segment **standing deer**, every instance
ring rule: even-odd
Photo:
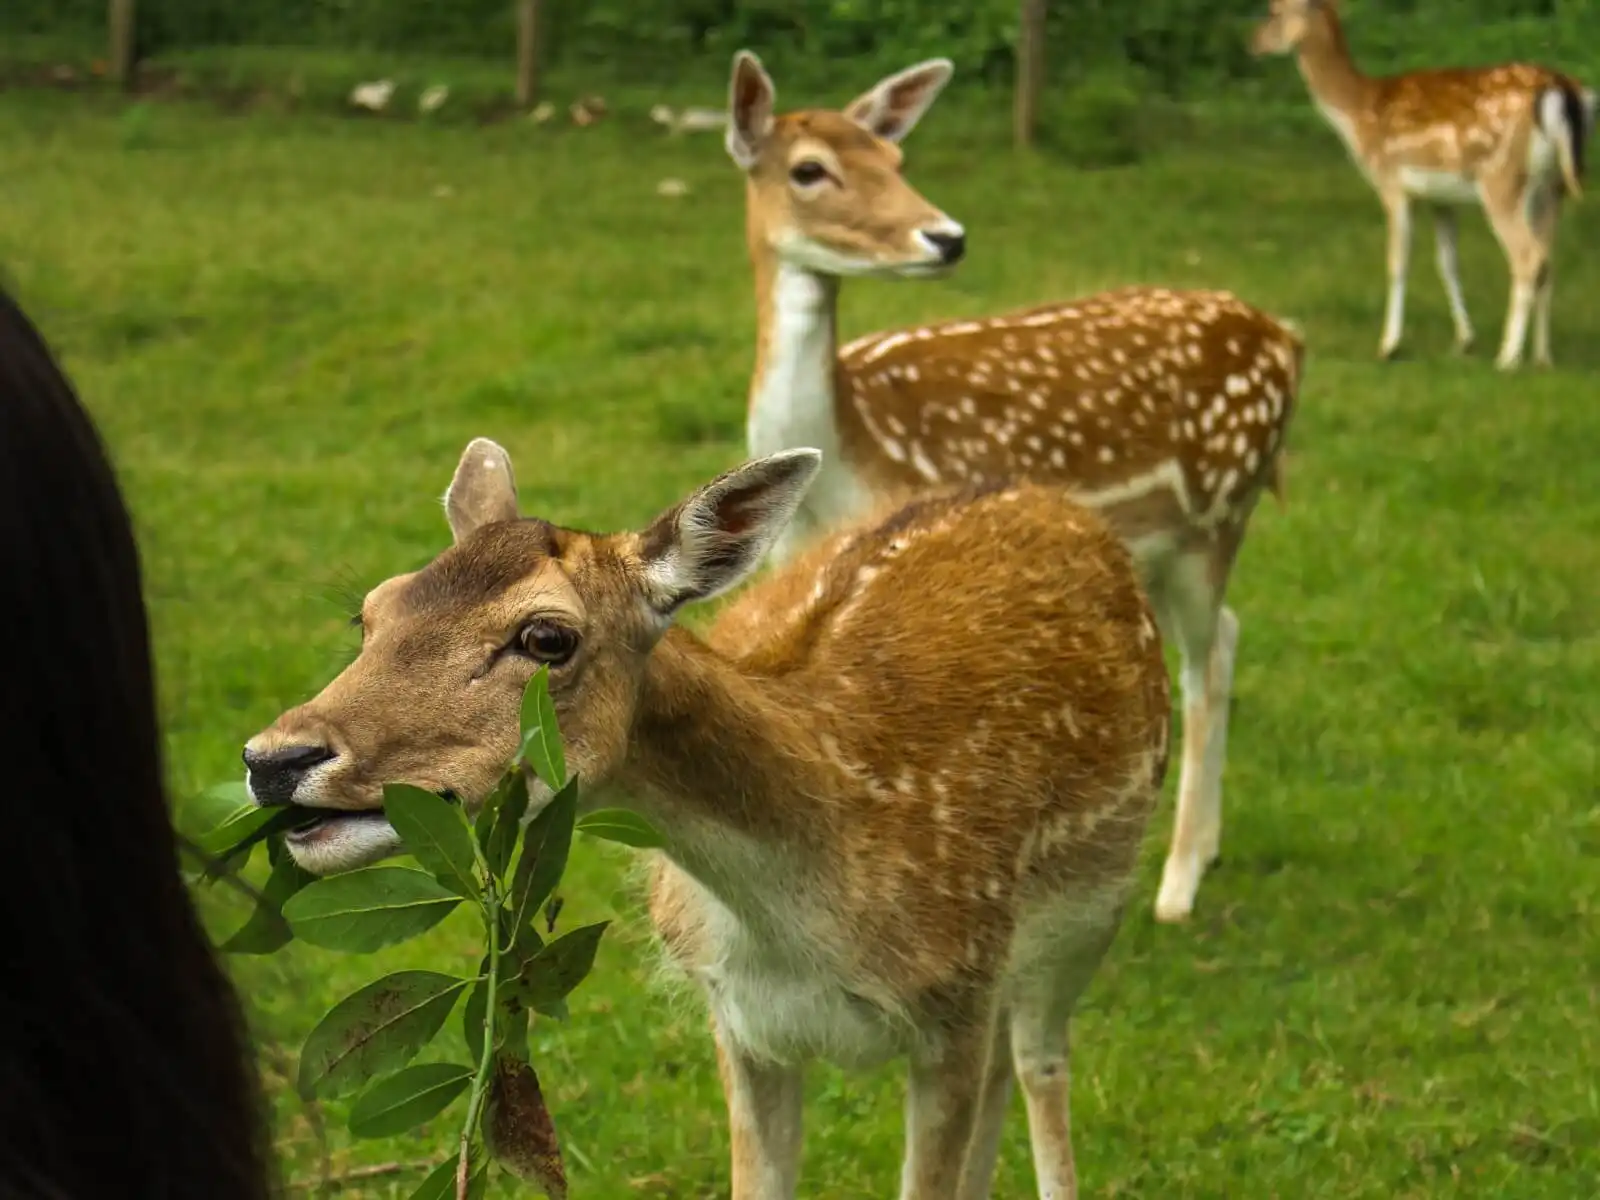
[[[1496,365],[1506,371],[1521,365],[1531,311],[1535,364],[1550,365],[1551,256],[1563,197],[1580,197],[1584,147],[1593,124],[1597,94],[1566,76],[1541,66],[1519,63],[1472,69],[1423,70],[1379,79],[1362,74],[1350,55],[1333,0],[1272,0],[1269,17],[1254,32],[1251,49],[1258,55],[1294,53],[1311,96],[1377,194],[1386,212],[1388,289],[1379,356],[1389,360],[1401,343],[1414,199],[1433,210],[1438,270],[1449,301],[1458,351],[1469,350],[1475,336],[1459,283],[1456,206],[1480,204],[1508,261],[1512,290]]]
[[[1099,518],[1054,488],[1008,483],[925,497],[825,541],[726,608],[706,640],[671,624],[682,606],[726,591],[755,569],[799,504],[821,461],[817,450],[793,450],[747,463],[697,491],[641,532],[597,536],[519,517],[510,458],[482,438],[468,445],[444,500],[455,543],[421,570],[384,581],[364,599],[360,655],[312,701],[285,713],[245,748],[250,787],[260,802],[311,806],[327,816],[287,840],[295,860],[316,874],[356,867],[400,848],[380,808],[385,781],[452,791],[471,809],[491,789],[518,747],[519,698],[533,671],[545,664],[570,769],[585,781],[584,805],[616,789],[661,831],[666,849],[654,855],[650,913],[670,955],[708,997],[730,1117],[734,1200],[777,1200],[795,1195],[801,1140],[801,1065],[819,1056],[848,1066],[909,1057],[904,1200],[977,1200],[988,1195],[1013,1075],[1025,1095],[1040,1197],[1076,1195],[1069,1125],[1068,1018],[1116,931],[1165,771],[1170,701],[1159,636],[1128,554]],[[530,778],[535,812],[551,792]]]
[[[821,473],[775,556],[785,560],[810,538],[906,490],[1021,476],[1067,486],[1078,501],[1099,511],[1131,548],[1164,632],[1183,656],[1184,740],[1175,829],[1155,907],[1157,918],[1176,921],[1190,914],[1202,874],[1218,854],[1228,709],[1239,620],[1224,604],[1227,581],[1261,491],[1279,486],[1282,447],[1300,382],[1304,347],[1286,327],[1227,293],[1133,287],[996,317],[952,320],[864,337],[836,350],[837,289],[843,276],[930,278],[948,272],[965,252],[964,230],[905,181],[899,145],[952,75],[948,61],[930,60],[886,79],[841,111],[811,109],[774,118],[774,85],[753,54],[742,50],[733,61],[727,148],[747,178],[747,241],[757,289],[758,347],[749,398],[748,443],[752,455],[812,444],[826,452]]]

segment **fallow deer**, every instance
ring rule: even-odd
[[[468,445],[445,499],[454,544],[421,570],[382,582],[364,599],[360,655],[314,699],[281,715],[245,748],[250,787],[261,802],[313,806],[326,818],[288,839],[295,860],[321,874],[393,854],[399,843],[381,813],[381,784],[397,780],[455,793],[471,810],[517,750],[519,698],[536,665],[545,663],[570,770],[584,781],[582,805],[617,791],[661,831],[666,848],[652,857],[651,913],[670,957],[706,992],[730,1114],[734,1200],[793,1197],[801,1142],[801,1066],[815,1057],[852,1065],[909,1057],[904,1200],[987,1197],[1013,1076],[1025,1095],[1040,1195],[1056,1200],[1076,1194],[1069,1128],[1068,1017],[1116,931],[1166,765],[1170,699],[1159,635],[1127,552],[1101,520],[1056,489],[1012,482],[929,496],[833,536],[726,607],[706,640],[671,624],[682,606],[727,591],[758,566],[818,471],[819,453],[803,448],[749,462],[700,489],[640,532],[601,536],[519,517],[510,458],[483,438]],[[535,812],[551,795],[530,779]]]
[[[1449,302],[1458,351],[1468,351],[1475,337],[1459,280],[1456,207],[1480,204],[1507,259],[1511,276],[1510,298],[1496,365],[1506,371],[1522,362],[1531,311],[1535,364],[1551,363],[1549,323],[1553,284],[1551,258],[1563,198],[1580,196],[1585,143],[1593,125],[1597,94],[1567,76],[1536,64],[1514,63],[1480,68],[1420,70],[1387,77],[1367,77],[1353,62],[1333,0],[1272,0],[1269,15],[1252,36],[1252,50],[1258,55],[1293,53],[1313,100],[1377,194],[1386,212],[1388,290],[1378,355],[1391,359],[1401,344],[1414,200],[1433,209],[1437,266]]]
[[[758,347],[749,398],[748,443],[752,455],[811,444],[825,450],[822,472],[776,555],[784,560],[814,535],[904,490],[1021,476],[1057,483],[1108,519],[1133,552],[1163,631],[1182,653],[1184,741],[1175,828],[1155,907],[1157,918],[1176,921],[1190,914],[1202,874],[1218,854],[1228,709],[1239,620],[1224,604],[1228,579],[1259,495],[1280,485],[1280,456],[1302,373],[1303,344],[1288,328],[1227,292],[1131,287],[998,316],[958,319],[864,337],[836,350],[837,291],[843,277],[931,278],[947,272],[964,255],[965,231],[906,182],[899,145],[952,75],[949,62],[933,59],[885,79],[841,111],[814,109],[774,117],[775,87],[755,56],[743,50],[734,58],[726,147],[747,178],[747,240],[756,284]]]

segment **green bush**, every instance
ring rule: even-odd
[[[722,56],[746,44],[778,63],[828,64],[845,59],[892,63],[938,54],[954,59],[961,79],[1010,80],[1018,0],[654,0],[545,0],[547,52],[554,61],[620,64],[635,70],[679,71],[688,56]],[[139,0],[139,48],[145,54],[220,45],[300,46],[447,56],[476,55],[510,59],[515,5],[509,0],[235,0]],[[1052,79],[1070,83],[1109,69],[1138,71],[1146,86],[1166,95],[1196,94],[1221,81],[1263,77],[1265,70],[1245,50],[1248,28],[1267,8],[1264,0],[1050,0],[1048,66]],[[1525,56],[1555,62],[1579,73],[1596,58],[1588,37],[1600,15],[1598,0],[1343,0],[1353,45],[1369,70],[1383,71],[1430,63],[1468,63]],[[105,0],[8,0],[0,9],[0,33],[56,34],[98,31],[104,24]]]

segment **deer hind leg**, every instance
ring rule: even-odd
[[[995,1023],[991,1036],[987,1067],[972,1139],[963,1169],[957,1200],[986,1200],[990,1197],[1013,1083],[1012,1061],[1009,1046],[1009,1018],[1003,1014]]]
[[[984,1085],[988,1076],[992,1030],[988,1022],[976,1028],[956,1028],[942,1032],[935,1041],[916,1047],[910,1058],[906,1107],[906,1146],[900,1200],[949,1200],[960,1193],[965,1166],[979,1131]]]
[[[1177,644],[1181,659],[1180,678],[1183,712],[1181,763],[1174,831],[1155,906],[1156,919],[1167,922],[1183,920],[1191,913],[1201,879],[1220,851],[1221,780],[1225,763],[1229,704],[1239,626],[1238,617],[1221,603],[1227,575],[1227,561],[1215,546],[1189,552],[1172,564],[1153,596],[1164,635]]]
[[[1393,357],[1400,344],[1403,327],[1406,285],[1411,237],[1411,221],[1410,202],[1403,192],[1396,191],[1382,196],[1387,218],[1388,245],[1387,249],[1388,289],[1384,321],[1379,350],[1380,358],[1387,360]]]
[[[1549,286],[1549,245],[1536,221],[1551,219],[1541,216],[1541,210],[1550,202],[1538,193],[1527,194],[1520,188],[1484,189],[1483,204],[1492,228],[1508,262],[1511,278],[1511,289],[1501,345],[1495,364],[1500,370],[1513,370],[1521,364],[1534,304],[1540,290]]]
[[[1451,207],[1441,204],[1434,207],[1434,221],[1437,268],[1447,296],[1455,331],[1455,342],[1458,352],[1467,353],[1474,341],[1474,332],[1464,298],[1459,275],[1458,252],[1458,223],[1456,211]]]
[[[1110,924],[1092,929],[1076,928],[1035,971],[1021,976],[1016,984],[1010,1018],[1011,1047],[1015,1072],[1025,1099],[1039,1200],[1076,1200],[1077,1184],[1070,1120],[1070,1019],[1080,997],[1114,938],[1120,914],[1113,914]]]
[[[803,552],[817,535],[818,524],[809,509],[802,506],[795,513],[774,543],[768,554],[767,563],[774,567],[782,567]]]
[[[732,1155],[731,1200],[792,1200],[796,1193],[802,1138],[802,1072],[797,1068],[768,1063],[754,1057],[728,1039],[714,1021],[719,1069],[728,1106]]]
[[[1533,320],[1533,360],[1535,365],[1547,367],[1553,365],[1550,343],[1550,321],[1553,291],[1553,256],[1555,237],[1561,210],[1561,192],[1552,190],[1543,196],[1531,215],[1531,226],[1533,233],[1543,250],[1543,264],[1537,276]]]

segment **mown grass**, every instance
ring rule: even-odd
[[[1595,389],[1600,377],[1600,216],[1579,205],[1561,236],[1554,372],[1499,377],[1485,360],[1448,358],[1449,322],[1419,230],[1407,362],[1376,364],[1383,237],[1377,207],[1332,140],[1299,111],[1184,123],[1139,165],[1095,172],[1004,151],[1004,98],[952,96],[911,139],[910,176],[970,229],[970,261],[945,284],[855,284],[845,292],[844,336],[940,314],[984,313],[1136,280],[1227,286],[1303,325],[1311,350],[1284,507],[1260,512],[1233,589],[1243,624],[1221,865],[1187,928],[1157,927],[1148,916],[1170,813],[1153,826],[1139,899],[1076,1024],[1075,1130],[1087,1194],[1126,1197],[1576,1197],[1600,1194],[1600,768],[1600,499]],[[0,96],[0,267],[62,351],[114,450],[140,529],[158,646],[172,781],[179,796],[237,774],[241,740],[322,684],[354,650],[347,605],[368,585],[429,558],[447,541],[438,499],[463,443],[485,433],[510,448],[528,511],[591,529],[636,525],[739,455],[754,323],[741,241],[741,190],[715,135],[669,141],[634,112],[583,131],[511,123],[482,129],[254,114],[17,92]],[[701,1011],[655,987],[647,926],[626,853],[588,843],[568,879],[566,920],[617,919],[567,1025],[539,1025],[534,1040],[580,1198],[726,1195],[726,1128]],[[474,931],[465,918],[374,961],[305,949],[232,963],[260,1041],[286,1177],[308,1181],[366,1163],[422,1161],[448,1142],[447,1121],[403,1143],[352,1143],[339,1104],[309,1107],[287,1086],[300,1040],[330,1003],[386,968],[468,964]],[[898,1072],[858,1075],[811,1074],[805,1196],[892,1195],[901,1145]],[[1468,298],[1486,343],[1499,333],[1506,272],[1480,221],[1463,235]],[[996,1195],[1032,1194],[1021,1108],[1010,1124]],[[404,1196],[416,1174],[347,1185],[345,1195]],[[244,911],[219,892],[205,906],[222,932]],[[721,69],[709,66],[687,101],[716,102]],[[691,185],[684,200],[655,194],[668,175]]]

